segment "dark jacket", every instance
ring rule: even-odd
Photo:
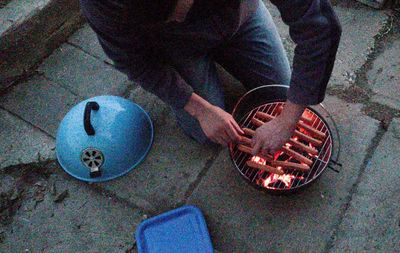
[[[168,61],[162,57],[162,43],[168,41],[167,35],[172,33],[183,24],[164,22],[173,8],[175,0],[81,0],[82,10],[90,25],[94,29],[105,52],[114,62],[117,69],[127,74],[129,78],[139,84],[147,90],[155,94],[168,104],[177,109],[184,107],[193,92],[191,88]],[[289,27],[291,37],[296,44],[291,82],[288,99],[294,103],[309,105],[320,103],[324,98],[325,92],[333,67],[341,33],[341,27],[331,5],[328,0],[270,0],[279,10],[283,20]],[[181,57],[194,57],[206,52],[215,46],[215,40],[223,39],[233,33],[256,10],[260,0],[195,0],[185,22],[214,22],[213,24],[224,23],[226,29],[218,31],[214,34],[209,34],[209,31],[195,31],[199,34],[194,42],[198,47],[194,50],[183,51]],[[180,33],[180,40],[190,44],[191,38]],[[180,41],[174,41],[178,45]]]

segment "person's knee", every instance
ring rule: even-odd
[[[288,86],[290,85],[291,73],[289,65],[283,64],[286,66],[284,66],[279,70],[277,71],[278,75],[278,84],[286,85]]]

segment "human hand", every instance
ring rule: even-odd
[[[273,154],[281,148],[289,139],[293,133],[296,127],[298,121],[300,117],[304,110],[305,106],[301,105],[294,104],[288,101],[287,102],[281,114],[274,119],[268,122],[257,128],[254,135],[252,139],[252,154],[254,155],[261,154],[265,156],[269,154]]]
[[[190,114],[198,120],[203,131],[208,138],[212,141],[220,144],[226,146],[231,142],[238,142],[240,139],[240,135],[243,135],[244,133],[237,123],[230,114],[226,112],[220,108],[209,103],[194,92],[186,105],[184,109]]]
[[[226,146],[231,142],[239,142],[241,137],[244,133],[237,123],[230,114],[226,112],[220,108],[216,106],[210,105],[203,111],[197,117],[201,127],[207,137],[212,141],[221,145]]]

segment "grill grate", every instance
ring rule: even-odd
[[[316,114],[312,109],[307,108],[306,113],[311,120],[311,121],[308,125],[326,134],[324,141],[320,147],[315,147],[318,151],[318,155],[312,155],[295,147],[291,146],[290,148],[313,161],[309,171],[305,172],[301,171],[291,171],[283,169],[286,173],[281,176],[262,170],[250,167],[245,163],[252,158],[252,156],[239,150],[236,144],[231,150],[231,156],[236,167],[245,178],[252,183],[265,188],[276,190],[285,190],[298,188],[308,183],[318,177],[327,165],[332,153],[332,138],[329,129],[323,119]],[[254,109],[248,113],[239,121],[239,125],[243,128],[248,128],[254,130],[258,127],[252,123],[251,120],[257,112],[263,112],[273,116],[278,116],[284,104],[283,102],[275,102],[262,105]],[[274,156],[274,160],[283,160],[291,162],[298,162],[293,158],[284,153],[279,153]],[[308,135],[307,131],[298,126],[297,125],[297,130]],[[312,147],[312,144],[305,141],[301,140],[302,143]]]

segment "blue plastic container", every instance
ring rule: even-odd
[[[200,210],[194,206],[183,206],[183,207],[170,211],[146,220],[141,223],[137,229],[135,235],[137,243],[138,253],[214,253],[213,248],[205,220]]]

